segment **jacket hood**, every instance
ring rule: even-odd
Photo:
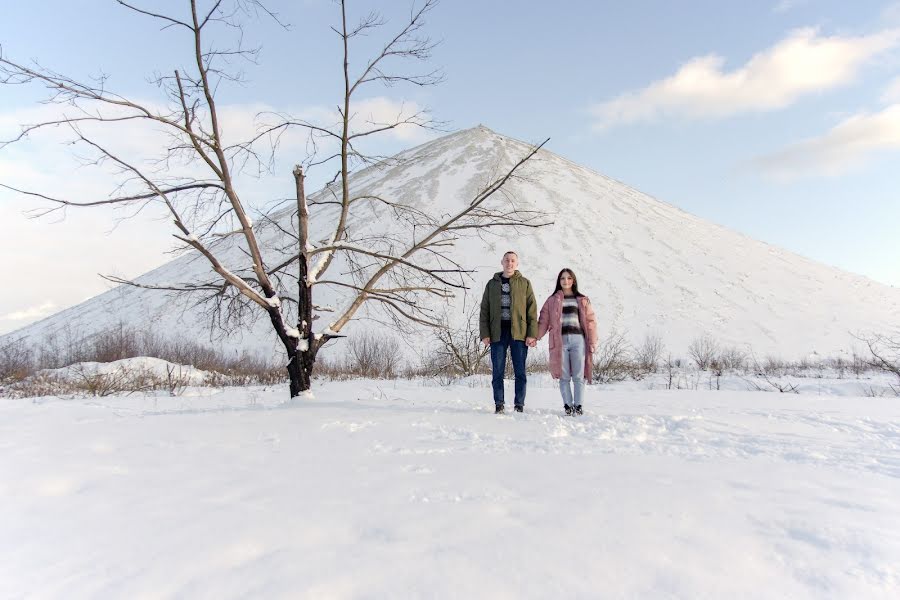
[[[495,273],[493,279],[500,281],[503,273],[501,272],[503,271]],[[517,269],[512,276],[511,275],[510,279],[513,279],[521,277],[521,274]]]

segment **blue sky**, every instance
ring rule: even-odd
[[[900,2],[781,0],[750,2],[693,1],[487,2],[444,0],[428,18],[427,34],[441,41],[430,64],[443,68],[447,79],[436,88],[372,90],[381,102],[427,106],[453,129],[482,123],[501,133],[532,142],[551,136],[550,150],[701,217],[822,262],[900,287],[900,170],[895,167],[900,157]],[[0,251],[7,258],[0,267],[2,280],[31,282],[0,296],[0,333],[106,289],[96,272],[133,276],[165,261],[171,232],[164,222],[121,223],[112,233],[109,214],[70,214],[63,222],[29,221],[20,216],[26,202],[0,190]],[[78,78],[105,72],[116,90],[142,98],[153,98],[154,89],[145,82],[154,70],[169,71],[183,61],[181,36],[110,2],[71,3],[52,0],[36,4],[17,3],[4,8],[0,37],[3,55],[19,61],[31,59]],[[334,106],[340,98],[340,60],[337,36],[328,30],[340,13],[330,0],[269,3],[292,28],[287,33],[264,19],[247,27],[247,42],[263,45],[257,66],[246,67],[247,84],[222,87],[219,102],[247,111],[263,106],[283,110],[312,110]],[[41,139],[0,152],[0,183],[46,185],[48,190],[93,185],[72,179],[86,177],[84,169],[64,170],[65,149],[55,140]],[[31,87],[0,87],[0,135],[14,130],[15,121],[31,114],[43,93]],[[350,3],[356,17],[380,9],[396,24],[410,4],[400,1]],[[261,190],[291,189],[289,168],[269,178]],[[183,2],[168,0],[138,4],[155,10],[180,9]],[[416,138],[387,139],[385,149],[393,151],[417,142]]]

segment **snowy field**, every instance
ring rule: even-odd
[[[546,378],[535,377],[524,414],[493,415],[489,387],[479,381],[441,387],[414,382],[353,381],[317,384],[314,398],[285,404],[286,388],[190,388],[180,397],[136,395],[86,399],[0,399],[0,598],[693,598],[899,598],[900,590],[900,398],[831,395],[826,387],[803,395],[738,391],[615,389],[588,388],[584,417],[563,417],[558,392]]]

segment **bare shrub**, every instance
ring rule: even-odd
[[[346,361],[350,361],[347,365],[350,372],[360,377],[373,378],[393,378],[398,374],[401,357],[401,352],[396,339],[392,336],[379,335],[370,331],[365,331],[348,338]]]
[[[425,353],[421,355],[417,364],[408,368],[403,371],[402,376],[407,379],[426,378],[435,380],[441,385],[450,385],[462,377],[460,370],[452,365],[447,363],[446,357],[436,350]]]
[[[841,356],[837,356],[826,360],[826,365],[837,373],[838,379],[843,379],[848,368],[848,361]]]
[[[871,385],[862,385],[863,397],[876,398],[885,397],[889,393],[887,389],[881,388]],[[900,387],[896,388],[889,386],[890,389],[893,393],[893,395],[900,396]]]
[[[737,371],[742,371],[746,368],[748,359],[748,353],[735,346],[722,348],[717,359],[723,369]]]
[[[59,331],[49,334],[36,345],[36,369],[52,369],[64,367],[78,362],[89,361],[91,354],[88,348],[88,342],[85,335],[67,325]]]
[[[629,345],[623,333],[613,332],[610,336],[600,343],[594,355],[593,376],[594,381],[601,384],[622,381],[628,377],[633,371]]]
[[[118,394],[128,394],[138,391],[145,391],[154,389],[155,378],[149,373],[142,369],[130,369],[124,366],[109,372],[100,372],[97,368],[93,369],[83,364],[79,364],[74,370],[75,377],[73,382],[74,390],[92,396],[103,397]]]
[[[490,354],[490,347],[483,344],[480,337],[478,317],[480,307],[477,305],[468,312],[465,323],[461,328],[446,327],[437,329],[436,335],[438,346],[435,356],[435,366],[439,370],[448,369],[456,372],[462,376],[469,376],[484,370],[486,357]]]
[[[540,350],[529,350],[526,365],[528,373],[547,373],[550,371],[549,358],[549,354],[547,350],[542,349]]]
[[[786,366],[784,362],[771,356],[767,356],[765,363],[761,365],[754,354],[751,351],[751,358],[754,372],[764,380],[768,387],[764,386],[753,380],[744,380],[754,389],[758,391],[763,391],[776,390],[781,393],[790,393],[799,394],[799,385],[791,382],[783,382],[776,378],[785,376]]]
[[[352,371],[349,361],[330,358],[321,357],[317,359],[316,376],[332,381],[343,381],[352,379],[356,377],[356,373]]]
[[[863,375],[870,367],[870,363],[864,355],[854,350],[850,362],[850,370],[857,379]]]
[[[165,388],[168,392],[170,396],[179,396],[183,393],[185,389],[190,383],[190,378],[188,374],[184,373],[181,365],[171,365],[166,365]]]
[[[646,373],[654,373],[657,371],[661,355],[664,349],[664,344],[661,337],[658,333],[648,333],[639,347],[635,349],[634,358],[637,368]]]
[[[142,351],[142,347],[139,333],[135,330],[127,327],[121,322],[117,325],[101,332],[90,338],[89,347],[90,356],[81,358],[81,361],[93,361],[105,363],[144,355]]]
[[[676,372],[676,363],[671,354],[668,354],[664,364],[666,373],[667,380],[666,385],[666,389],[672,389],[674,383]]]
[[[76,390],[71,383],[63,380],[54,374],[38,372],[22,380],[12,382],[5,384],[0,384],[0,396],[10,398],[27,398],[45,396],[57,396],[72,393]]]
[[[752,387],[757,391],[768,391],[768,389],[774,389],[781,393],[790,393],[799,394],[799,385],[791,382],[782,382],[769,376],[764,374],[763,378],[769,388],[767,388],[752,380],[748,380]]]
[[[0,384],[23,380],[32,374],[35,370],[33,352],[22,339],[17,339],[0,346]]]
[[[785,375],[789,365],[783,360],[775,356],[769,355],[760,363],[754,355],[753,362],[754,371],[760,376],[781,376]]]
[[[871,356],[869,362],[872,367],[880,371],[894,375],[900,384],[900,333],[893,337],[879,334],[872,334],[862,339],[867,346]]]
[[[700,370],[707,370],[719,352],[719,347],[717,342],[710,336],[702,336],[693,340],[688,347],[688,355]]]

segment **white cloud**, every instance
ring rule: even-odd
[[[615,125],[668,118],[705,119],[721,118],[740,113],[775,110],[788,106],[804,95],[834,88],[850,83],[864,64],[900,43],[900,28],[860,37],[821,36],[812,27],[796,30],[772,47],[754,56],[744,65],[731,71],[724,70],[725,58],[714,54],[691,59],[672,76],[656,82],[641,90],[624,94],[613,100],[593,106],[594,129],[600,131]]]
[[[0,317],[0,320],[17,321],[30,321],[35,320],[52,313],[58,307],[53,301],[46,301],[40,305],[22,310],[15,311]]]
[[[875,153],[900,149],[900,104],[894,104],[875,114],[862,113],[848,118],[823,135],[794,144],[776,153],[758,159],[753,163],[767,176],[784,181],[809,176],[837,176],[859,167]]]

